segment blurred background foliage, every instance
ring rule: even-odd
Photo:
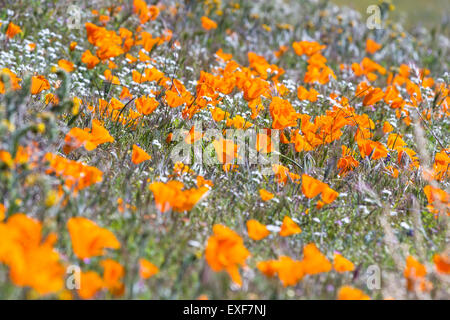
[[[394,7],[391,17],[401,23],[410,28],[421,27],[435,28],[440,26],[444,27],[447,34],[449,33],[450,17],[450,0],[430,0],[426,1],[422,0],[391,0],[390,2]],[[377,4],[377,1],[371,0],[333,0],[333,2],[339,5],[346,6],[357,10],[361,13],[363,17],[367,15],[366,11],[368,6],[375,4]]]

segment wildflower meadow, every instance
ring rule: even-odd
[[[0,299],[105,300],[115,299],[166,300],[311,300],[450,299],[450,59],[450,14],[444,9],[423,27],[415,21],[404,23],[396,18],[395,1],[374,1],[361,11],[326,0],[276,0],[268,1],[184,0],[10,0],[0,1]]]

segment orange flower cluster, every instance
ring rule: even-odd
[[[112,30],[108,30],[103,27],[99,27],[92,23],[88,22],[85,25],[88,37],[88,41],[92,44],[97,47],[96,55],[100,60],[104,60],[116,57],[122,54],[126,51],[124,47],[122,47],[122,37]]]
[[[384,75],[386,74],[386,69],[372,60],[366,57],[364,58],[363,58],[360,64],[356,63],[352,63],[351,67],[355,75],[359,77],[360,76],[365,75],[369,81],[375,81],[378,77],[374,72],[378,72],[379,74]]]
[[[166,183],[160,182],[154,182],[148,187],[153,193],[155,199],[155,203],[158,210],[163,213],[172,210],[177,212],[190,211],[201,199],[205,195],[209,188],[205,186],[183,190],[184,184],[179,181],[172,180]]]
[[[4,220],[6,216],[6,209],[4,205],[5,204],[0,203],[0,222]]]
[[[333,202],[337,197],[339,193],[329,187],[328,184],[322,182],[308,175],[304,174],[302,176],[302,191],[305,196],[310,199],[315,197],[321,193],[321,204],[317,205],[321,207],[324,204],[329,204]]]
[[[328,144],[339,139],[343,134],[341,130],[345,125],[353,125],[352,120],[348,119],[347,112],[336,107],[331,111],[327,111],[326,115],[316,117],[313,122],[310,121],[311,117],[306,114],[302,114],[298,117],[301,119],[301,124],[300,128],[301,132],[297,129],[293,130],[290,142],[294,144],[296,152],[309,151],[313,150],[319,146],[324,144]]]
[[[292,106],[289,101],[278,97],[273,97],[272,101],[269,107],[270,114],[273,120],[272,127],[274,129],[284,129],[288,127],[297,127],[297,120],[301,117],[295,110]]]
[[[421,291],[430,291],[432,288],[432,284],[425,279],[427,272],[426,267],[418,261],[412,256],[408,256],[406,260],[406,266],[404,270],[404,276],[407,281],[407,289],[410,291],[420,290]]]
[[[158,107],[159,103],[152,97],[144,96],[140,96],[142,97],[137,98],[135,102],[136,107],[137,111],[143,115],[148,115],[150,114]]]
[[[350,286],[345,286],[341,287],[338,293],[338,300],[370,300],[370,297],[363,292],[362,290],[354,288]]]
[[[275,175],[275,179],[278,184],[286,185],[288,176],[290,178],[292,182],[299,184],[300,176],[294,173],[290,172],[288,168],[282,165],[274,164],[272,166],[272,171],[273,171]]]
[[[30,159],[33,149],[32,147],[28,147],[18,146],[18,148],[16,152],[16,156],[13,158],[11,154],[7,151],[5,150],[0,150],[0,167],[3,163],[7,167],[12,169],[16,169],[20,167],[22,165],[27,164],[30,160]],[[35,165],[34,160],[31,164],[30,162],[30,167],[34,167]]]
[[[439,273],[446,274],[450,274],[450,255],[447,249],[447,253],[437,254],[436,253],[433,257],[433,260],[435,264],[436,268]]]
[[[319,52],[327,47],[316,42],[303,41],[298,42],[294,42],[292,46],[297,55],[301,56],[306,54],[309,58],[308,61],[307,72],[305,73],[304,82],[307,83],[313,83],[317,82],[321,84],[325,84],[329,82],[331,78],[336,78],[333,70],[326,65],[327,59]]]
[[[108,130],[103,127],[99,120],[95,119],[92,122],[92,129],[87,128],[83,129],[75,127],[70,130],[66,135],[65,140],[65,144],[63,148],[64,153],[68,154],[72,151],[82,146],[87,150],[91,151],[97,148],[101,144],[115,141],[113,137],[109,134]]]
[[[441,189],[432,186],[432,185],[428,185],[424,187],[424,192],[427,198],[428,204],[427,208],[431,212],[437,215],[440,213],[450,215],[450,195],[445,191]]]
[[[49,169],[47,170],[47,174],[54,174],[59,177],[63,178],[66,187],[73,190],[77,192],[94,184],[102,181],[103,173],[98,169],[94,167],[85,165],[79,162],[69,160],[61,156],[50,153],[47,153],[44,158],[45,160],[49,162]]]
[[[272,278],[276,273],[284,286],[291,286],[296,284],[306,275],[313,275],[331,271],[332,266],[326,257],[319,250],[314,243],[309,243],[303,249],[303,260],[294,260],[287,256],[280,256],[278,260],[272,260],[262,261],[257,264],[257,268],[265,275]],[[335,254],[334,268],[339,272],[351,271],[354,269],[354,265],[348,260],[338,254]]]
[[[242,284],[242,280],[239,271],[239,265],[245,266],[245,261],[250,255],[249,251],[244,246],[242,238],[232,230],[220,224],[215,224],[213,227],[213,235],[209,237],[205,252],[205,258],[211,268],[217,272],[224,270],[227,272],[235,283],[241,286]]]
[[[372,106],[381,101],[385,98],[385,94],[381,88],[373,87],[368,85],[367,82],[361,82],[358,86],[355,95],[359,97],[364,97],[363,101],[363,105],[366,106]]]
[[[5,94],[6,90],[5,85],[2,81],[1,78],[2,75],[6,75],[9,79],[11,89],[13,90],[17,90],[21,88],[20,84],[19,84],[22,80],[22,79],[17,77],[17,75],[7,68],[2,68],[4,69],[0,70],[0,94]]]
[[[138,120],[142,118],[142,114],[131,109],[124,112],[125,104],[115,98],[111,98],[109,102],[103,99],[99,99],[99,106],[94,106],[90,105],[86,108],[98,117],[107,117],[114,121],[123,125],[128,125],[133,128],[135,128]]]
[[[355,153],[345,146],[342,146],[342,157],[338,160],[337,167],[340,170],[339,175],[344,176],[350,171],[352,171],[357,167],[359,166],[359,162],[354,158]]]
[[[449,177],[450,177],[450,148],[446,148],[437,153],[436,153],[433,166],[433,178],[439,181],[443,180]]]
[[[125,290],[125,286],[122,280],[125,274],[125,268],[119,263],[111,259],[105,259],[99,262],[103,270],[103,278],[97,272],[93,271],[81,272],[80,279],[80,285],[77,291],[80,298],[85,299],[92,299],[100,290],[107,289],[115,296],[120,296],[124,294]]]
[[[153,21],[154,20],[159,16],[159,12],[160,12],[158,7],[154,5],[150,6],[147,6],[146,2],[143,0],[134,0],[133,3],[133,12],[137,14],[139,16],[140,22],[141,24],[145,24],[149,20]]]
[[[318,98],[317,98],[319,93],[313,88],[310,88],[309,92],[305,87],[301,86],[299,86],[297,90],[297,96],[299,100],[307,100],[311,102],[316,102]]]
[[[42,239],[42,224],[20,212],[9,217],[5,223],[0,223],[0,263],[6,264],[10,269],[10,276],[11,280],[15,285],[23,287],[31,287],[42,295],[59,292],[63,287],[65,271],[65,267],[61,264],[59,254],[52,248],[57,238],[55,234],[50,234],[44,242]]]

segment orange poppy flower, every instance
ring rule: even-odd
[[[9,274],[12,282],[17,286],[26,287],[30,287],[37,291],[39,294],[44,295],[57,292],[63,288],[65,269],[61,263],[59,255],[52,247],[56,240],[56,234],[50,234],[45,241],[42,241],[41,231],[42,227],[41,223],[20,213],[10,216],[5,224],[0,222],[0,261],[9,266]]]
[[[277,183],[282,184],[286,184],[287,182],[287,178],[289,177],[293,182],[298,184],[299,182],[300,176],[296,174],[289,172],[289,169],[286,167],[281,165],[273,164],[272,167],[272,171],[274,172]]]
[[[210,189],[205,186],[183,190],[182,190],[184,186],[182,182],[178,181],[170,181],[166,183],[160,182],[154,182],[148,187],[153,193],[155,199],[155,203],[158,210],[163,213],[168,211],[171,209],[178,212],[188,211],[192,209]]]
[[[444,203],[448,203],[450,198],[449,194],[443,190],[430,186],[432,185],[426,185],[428,186],[424,187],[424,191],[425,193],[429,203],[432,203],[436,201],[436,200],[441,202]]]
[[[375,88],[371,90],[365,96],[363,100],[363,104],[364,106],[368,106],[373,105],[380,101],[385,97],[385,93],[379,88]]]
[[[426,267],[413,257],[409,255],[406,260],[406,265],[404,271],[404,276],[407,281],[407,288],[409,291],[413,291],[417,289],[421,291],[428,291],[432,289],[432,284],[425,279],[427,272]]]
[[[394,130],[393,126],[388,122],[386,120],[383,124],[383,131],[385,134],[393,131]]]
[[[230,54],[224,53],[222,49],[219,49],[215,54],[221,59],[226,62],[227,61],[231,60],[233,56],[231,55],[233,54]]]
[[[133,97],[133,96],[130,92],[128,88],[124,86],[122,89],[120,96],[119,95],[120,100],[132,99]]]
[[[268,277],[273,277],[278,271],[278,261],[276,260],[269,260],[267,261],[262,261],[258,262],[257,267],[260,271],[262,273]]]
[[[201,19],[201,23],[203,28],[208,31],[212,29],[216,29],[217,27],[217,23],[205,16],[202,16]]]
[[[339,193],[327,186],[323,190],[321,196],[322,201],[326,204],[330,204],[331,203],[338,197]]]
[[[274,151],[274,145],[273,145],[271,137],[269,135],[271,134],[261,133],[257,133],[256,138],[256,146],[255,146],[257,151],[263,153],[269,153]]]
[[[371,159],[376,160],[387,157],[388,151],[385,146],[381,143],[377,141],[358,139],[357,142],[361,155],[362,158],[366,158],[365,157],[370,155]]]
[[[271,200],[274,196],[274,194],[264,189],[260,189],[259,191],[261,198],[263,201],[267,201]]]
[[[47,79],[42,75],[37,75],[39,76],[34,76],[32,77],[31,90],[31,94],[35,95],[38,94],[43,91],[46,90],[50,89],[50,85]]]
[[[79,297],[83,299],[89,299],[93,298],[96,294],[96,293],[102,289],[103,289],[104,285],[103,279],[95,272],[93,271],[90,271],[86,272],[82,272],[80,275],[80,286],[77,292],[78,292]]]
[[[28,50],[30,51],[34,51],[36,47],[36,44],[34,43],[29,43],[28,46]]]
[[[104,285],[113,295],[117,296],[121,296],[124,292],[125,288],[124,283],[120,280],[124,277],[125,271],[124,267],[119,263],[111,259],[104,259],[100,263],[104,270],[103,275],[103,281]]]
[[[67,60],[62,59],[58,61],[58,66],[62,69],[69,73],[75,70],[74,65],[72,62]]]
[[[216,107],[214,108],[209,109],[212,115],[213,120],[217,122],[221,121],[228,117],[230,114],[227,112],[218,107]]]
[[[245,266],[245,261],[250,255],[249,251],[245,248],[242,238],[232,230],[220,224],[215,224],[213,227],[213,233],[208,240],[205,252],[205,258],[211,268],[217,272],[224,270],[228,273],[234,282],[240,286],[242,285],[242,280],[239,271],[239,265]]]
[[[280,256],[276,266],[278,276],[280,280],[285,287],[297,284],[304,276],[303,263],[300,261],[294,260],[287,256]]]
[[[331,270],[332,266],[328,259],[319,250],[314,243],[311,243],[306,245],[303,249],[303,253],[304,257],[302,261],[303,265],[304,273],[312,275],[324,272],[328,272]]]
[[[326,48],[326,45],[321,45],[317,42],[303,41],[299,41],[301,42],[293,42],[292,46],[296,54],[300,56],[305,54],[309,56],[311,56],[317,53]]]
[[[285,287],[297,284],[304,276],[302,261],[293,260],[293,259],[287,256],[280,256],[278,260],[274,260],[262,261],[257,264],[257,268],[266,276],[271,277],[277,274],[280,280]]]
[[[9,77],[10,83],[12,90],[17,90],[21,88],[20,84],[18,83],[23,80],[19,78],[18,79],[17,75],[7,68],[2,68],[4,69],[0,70],[0,75],[5,74]],[[5,92],[5,85],[0,79],[0,94],[4,94]]]
[[[445,253],[441,254],[436,254],[433,256],[433,260],[438,271],[439,272],[445,274],[450,274],[450,256]]]
[[[139,273],[141,278],[143,279],[147,279],[151,277],[159,272],[159,268],[157,267],[149,261],[143,258],[139,259]]]
[[[370,297],[360,290],[352,287],[350,286],[344,286],[342,287],[341,287],[338,293],[338,300],[370,300]]]
[[[307,89],[302,86],[299,86],[297,92],[297,96],[299,100],[307,100],[311,102],[315,102],[317,101],[317,97],[319,93],[313,88],[312,88],[308,91]]]
[[[415,259],[414,257],[410,256],[408,256],[406,260],[406,266],[404,270],[404,277],[407,278],[421,278],[425,276],[427,274],[426,267]]]
[[[371,54],[373,54],[377,51],[383,47],[372,39],[367,39],[366,42],[366,51]]]
[[[142,149],[135,144],[133,145],[132,158],[132,162],[135,164],[139,164],[143,162],[151,159],[151,156],[148,154]]]
[[[345,146],[342,146],[342,157],[338,160],[337,167],[339,169],[340,169],[339,175],[344,176],[350,171],[354,170],[355,168],[359,166],[359,162],[351,155],[355,154]]]
[[[341,255],[337,253],[334,254],[334,259],[333,266],[336,271],[342,273],[342,272],[353,271],[355,267],[353,263]]]
[[[146,96],[143,96],[136,99],[135,103],[137,111],[144,115],[148,115],[152,113],[158,106],[159,102],[154,99],[154,98]]]
[[[10,22],[6,31],[6,36],[10,39],[12,38],[19,33],[22,32],[21,28],[17,25],[12,22]]]
[[[80,146],[84,146],[86,150],[91,151],[97,148],[101,144],[115,141],[113,137],[109,134],[108,130],[104,128],[101,124],[99,120],[94,119],[92,123],[92,129],[85,128],[84,130],[80,128],[72,128],[66,135],[65,140],[65,144],[62,150],[67,154],[71,152],[71,151],[80,147]]]
[[[69,46],[70,51],[72,51],[76,48],[77,44],[77,42],[73,41],[72,41]]]
[[[310,199],[315,197],[319,194],[323,192],[327,185],[324,183],[305,174],[303,174],[302,177],[302,191],[305,196]]]
[[[279,48],[279,50],[274,52],[274,55],[278,58],[280,58],[286,51],[287,53],[288,47],[284,45],[283,46],[282,44]]]
[[[196,181],[197,187],[201,187],[206,186],[212,187],[214,185],[212,181],[210,180],[205,179],[204,177],[199,175],[198,177],[197,175]]]
[[[248,235],[251,239],[256,240],[261,240],[268,236],[270,233],[266,226],[257,221],[257,220],[252,219],[247,221],[246,226],[247,224],[247,229]]]
[[[87,68],[90,69],[94,68],[100,61],[99,58],[98,58],[92,54],[90,50],[86,50],[82,55],[81,60],[85,65],[86,63]]]
[[[90,186],[94,184],[102,181],[102,177],[103,173],[98,169],[94,167],[88,166],[76,161],[69,160],[61,156],[50,153],[47,153],[44,158],[49,162],[49,168],[47,171],[48,174],[53,173],[57,176],[64,178],[66,186],[71,189],[72,187],[76,191],[81,190]]]
[[[301,228],[288,216],[286,215],[283,220],[283,222],[279,234],[284,237],[300,233],[302,232]]]
[[[5,218],[6,210],[5,206],[1,203],[0,204],[0,222],[4,220]]]
[[[269,105],[269,109],[271,116],[273,120],[272,127],[274,129],[283,129],[289,127],[293,127],[297,126],[297,119],[299,119],[300,115],[296,113],[295,109],[292,106],[289,101],[278,97],[273,97],[271,104]]]
[[[104,248],[116,249],[120,248],[120,244],[112,232],[106,229],[100,227],[95,223],[87,218],[79,217],[69,218],[67,225],[71,239],[74,253],[78,258],[83,259],[99,256],[104,254]]]

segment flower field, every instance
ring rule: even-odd
[[[427,29],[406,27],[392,18],[394,7],[389,1],[376,2],[372,17],[322,0],[227,1],[215,0],[192,1],[98,0],[91,1],[19,0],[0,5],[0,299],[337,299],[341,300],[380,299],[450,299],[450,90],[448,25],[438,23],[431,33]]]

